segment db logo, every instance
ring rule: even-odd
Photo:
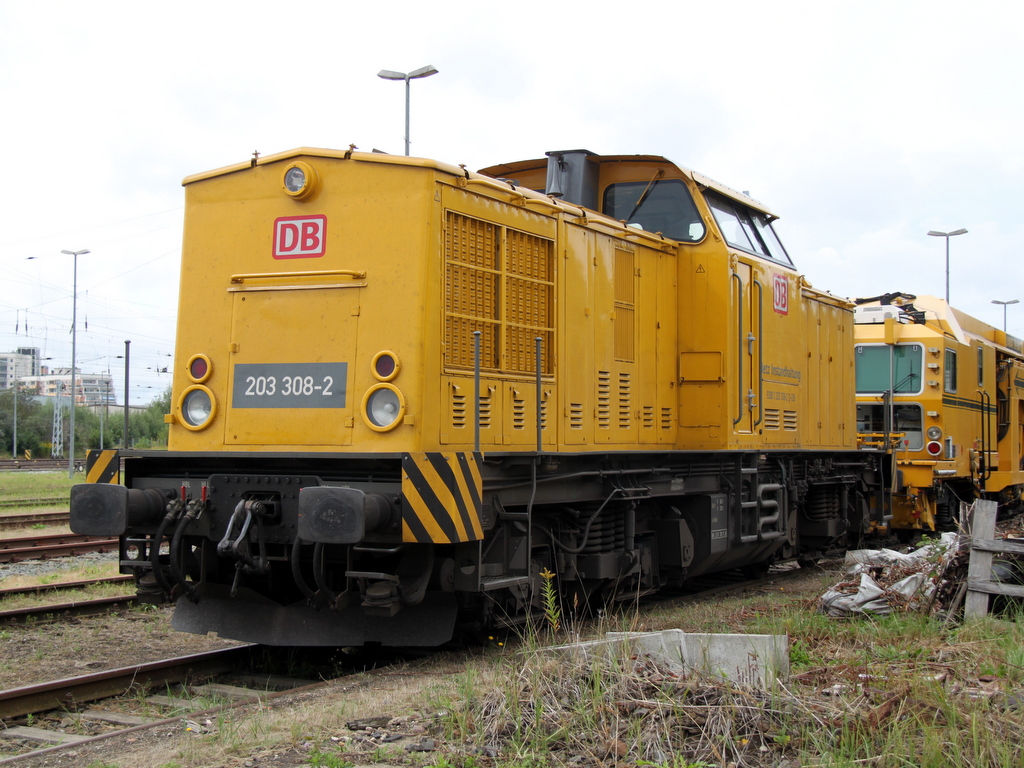
[[[773,306],[775,311],[784,315],[788,314],[788,301],[789,295],[788,278],[783,275],[775,275],[773,285]]]
[[[325,215],[279,217],[274,223],[274,232],[273,255],[274,259],[309,258],[322,257],[325,252],[327,219]]]

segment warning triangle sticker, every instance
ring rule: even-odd
[[[702,264],[699,264],[696,270],[697,275],[698,274],[705,273],[705,270]]]

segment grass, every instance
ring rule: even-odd
[[[1024,682],[1024,624],[992,618],[962,626],[946,624],[940,618],[899,613],[878,619],[843,621],[819,615],[806,594],[789,596],[783,591],[731,598],[630,619],[644,629],[679,627],[689,631],[789,634],[793,675],[789,683],[771,690],[757,690],[694,675],[681,678],[628,655],[570,659],[552,656],[541,647],[550,631],[526,636],[518,651],[503,658],[486,686],[466,675],[445,706],[444,736],[450,744],[490,746],[500,753],[494,764],[506,768],[608,763],[666,766],[774,766],[786,761],[800,765],[963,768],[1024,765],[1024,713],[1016,703],[1016,692]]]
[[[73,484],[83,482],[84,478],[78,477],[74,480],[68,479],[66,470],[59,472],[4,472],[0,484],[0,499],[45,498],[61,496],[70,498],[70,489]]]

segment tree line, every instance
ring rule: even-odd
[[[18,392],[17,397],[17,455],[24,458],[27,450],[33,458],[50,458],[52,446],[54,398],[46,398],[42,403],[25,392]],[[111,407],[101,414],[79,405],[75,411],[75,452],[77,457],[84,457],[90,448],[122,448],[124,427],[123,407]],[[137,449],[167,449],[168,426],[164,421],[164,415],[170,412],[171,392],[170,387],[143,410],[132,410],[129,415],[129,447]],[[0,455],[10,457],[13,445],[15,391],[9,389],[0,391]],[[65,449],[63,455],[67,456],[68,420],[66,410],[63,427]]]

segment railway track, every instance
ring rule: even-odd
[[[36,594],[63,589],[80,589],[100,584],[132,582],[134,578],[130,575],[118,575],[113,577],[82,580],[69,582],[58,582],[5,589],[0,589],[0,599],[11,596]]]
[[[21,561],[73,556],[95,552],[109,552],[118,551],[119,542],[117,538],[108,538],[96,536],[84,536],[70,533],[0,539],[0,563],[12,563]]]
[[[45,506],[69,503],[69,497],[65,494],[65,496],[17,499],[0,499],[0,508],[13,507],[36,506]]]
[[[31,513],[4,515],[0,516],[0,529],[7,530],[41,525],[46,526],[65,525],[69,524],[69,512],[65,511],[53,512]]]
[[[243,706],[329,685],[331,680],[312,681],[263,672],[240,674],[239,670],[263,664],[254,653],[260,646],[242,645],[234,647],[153,662],[18,688],[0,691],[0,749],[9,754],[0,758],[1,765],[42,756],[69,747],[80,748],[96,742],[150,728],[172,725],[180,727],[183,721],[191,728],[208,715]],[[41,727],[48,720],[34,716],[54,709],[75,714],[77,729],[87,733],[73,733]],[[101,700],[117,698],[131,693],[134,705],[144,701],[143,714],[125,714],[121,705],[106,710]],[[155,690],[171,690],[173,686],[181,696],[149,695],[143,701],[138,694]],[[225,703],[197,710],[195,699],[208,704],[213,700]],[[17,743],[40,745],[13,755]],[[205,682],[226,676],[231,684]]]
[[[69,463],[67,459],[0,459],[0,471],[54,471],[62,469],[67,469]],[[84,467],[84,459],[79,459],[75,461],[75,467],[76,471],[81,471]]]
[[[82,703],[123,695],[135,686],[150,688],[183,682],[191,678],[204,677],[230,672],[248,663],[253,645],[242,645],[224,649],[164,660],[0,691],[0,718],[5,719],[61,708],[73,709]]]
[[[42,623],[105,613],[117,608],[128,607],[138,604],[137,594],[117,596],[27,607],[0,611],[0,625],[7,623]]]

